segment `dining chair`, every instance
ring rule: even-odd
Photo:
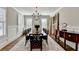
[[[32,49],[40,49],[42,52],[42,35],[40,34],[29,34],[30,42],[30,49],[32,52]]]

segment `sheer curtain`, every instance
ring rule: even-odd
[[[32,28],[32,18],[27,18],[26,21],[26,30],[28,28]]]
[[[47,29],[47,18],[43,18],[41,19],[42,25],[42,29],[45,28]]]
[[[6,22],[5,17],[6,19],[5,14],[5,10],[2,8],[0,8],[0,37],[5,35],[6,33]]]
[[[0,8],[0,44],[4,42],[5,41],[7,40],[5,39],[6,37],[6,12],[5,8]]]

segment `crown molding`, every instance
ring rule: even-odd
[[[17,8],[13,7],[11,7],[19,13],[23,15],[24,15],[23,12],[19,11]]]
[[[49,16],[52,17],[56,15],[60,10],[64,8],[65,7],[62,7],[58,8],[56,11],[52,12],[54,13]]]

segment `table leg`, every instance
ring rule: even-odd
[[[78,51],[78,43],[76,43],[76,49],[74,50]]]
[[[66,50],[66,39],[64,39],[64,47]]]

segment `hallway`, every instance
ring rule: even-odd
[[[31,38],[29,34],[29,38],[30,39],[25,47],[25,41],[26,39],[25,36],[22,36],[24,34],[24,35],[27,35],[29,33],[29,28],[31,30],[31,34],[33,35],[32,39],[36,39],[40,44],[37,44],[40,45],[41,49],[43,48],[43,51],[65,51],[66,50],[66,51],[78,51],[79,50],[79,46],[78,43],[79,43],[79,21],[78,21],[79,17],[78,17],[79,13],[78,13],[79,12],[79,8],[74,8],[73,6],[72,8],[62,8],[62,7],[2,7],[2,8],[0,8],[0,51],[30,51],[30,46],[31,44],[30,44]],[[48,40],[48,45],[46,44],[45,40]],[[36,37],[38,37],[40,40],[39,42],[38,39]],[[44,39],[43,42],[41,43],[41,41],[43,39]],[[39,49],[36,49],[34,51],[36,51],[36,50],[39,51]],[[43,34],[45,33],[46,34],[46,36],[44,35]],[[75,11],[78,11],[78,12],[75,12]],[[42,33],[42,30],[44,33]],[[40,36],[42,34],[43,36]],[[75,21],[74,19],[76,19]],[[39,34],[39,36],[37,36]],[[34,35],[36,35],[36,37]],[[41,40],[40,38],[42,38]],[[47,39],[48,36],[48,39]],[[33,37],[35,37],[33,38]],[[78,14],[78,15],[77,14]],[[73,17],[72,17],[73,16]],[[71,21],[72,20],[72,21]],[[45,37],[44,37],[45,36]],[[40,38],[39,37],[40,37]],[[34,43],[33,43],[34,44]],[[43,43],[43,44],[42,43]],[[41,45],[42,44],[42,45]],[[42,46],[42,47],[41,46]]]

